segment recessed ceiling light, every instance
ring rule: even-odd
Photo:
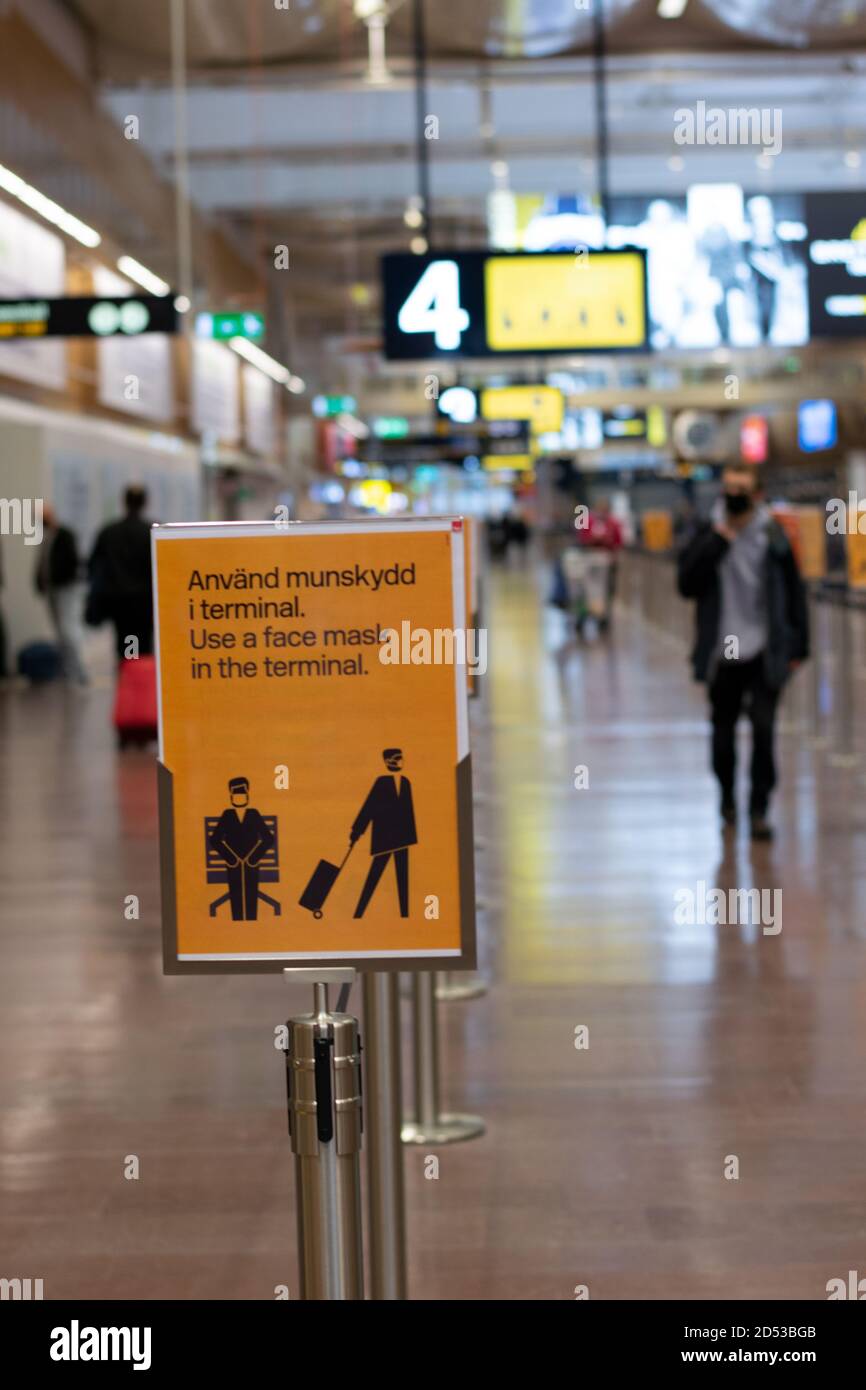
[[[239,355],[279,384],[288,386],[291,380],[291,374],[288,368],[278,362],[272,357],[247,339],[239,337],[229,339],[228,346]]]
[[[676,155],[670,157],[667,162],[668,169],[674,172],[681,172],[685,166],[683,158],[680,156]]]
[[[12,171],[0,163],[0,188],[23,203],[60,230],[73,238],[86,247],[93,249],[100,245],[102,239],[99,233],[26,182]]]
[[[426,254],[428,247],[428,243],[425,237],[421,236],[414,236],[410,242],[410,250],[417,255],[421,255]]]
[[[169,284],[132,257],[123,255],[117,260],[117,267],[123,275],[132,280],[150,293],[157,296],[164,296],[168,294],[171,288]]]
[[[861,163],[861,156],[858,150],[850,150],[845,153],[844,159],[845,165],[849,168],[855,169],[860,167]]]
[[[676,19],[682,17],[687,7],[688,0],[658,0],[657,14],[664,19]]]

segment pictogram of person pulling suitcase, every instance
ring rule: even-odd
[[[402,773],[403,753],[400,748],[386,748],[382,755],[387,772],[376,779],[351,827],[348,848],[339,866],[321,859],[300,900],[300,905],[313,912],[314,917],[321,919],[325,902],[354,846],[367,830],[371,828],[370,847],[371,863],[354,914],[355,919],[362,918],[390,860],[394,859],[400,917],[409,917],[409,850],[417,841],[417,835],[411,781]]]

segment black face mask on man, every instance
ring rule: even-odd
[[[731,517],[736,517],[743,516],[752,507],[752,498],[747,494],[726,491],[724,494],[724,499],[726,510]]]

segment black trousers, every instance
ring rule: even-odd
[[[401,848],[393,851],[380,853],[373,857],[354,915],[357,919],[362,917],[389,860],[393,855],[397,881],[400,916],[405,919],[409,914],[408,902],[409,886],[409,848]]]
[[[154,646],[153,633],[153,612],[152,603],[149,598],[135,599],[131,598],[116,601],[111,618],[115,629],[116,652],[119,659],[125,657],[126,641],[129,636],[137,637],[139,645],[138,655],[152,654]]]
[[[736,724],[745,705],[752,726],[752,747],[750,812],[754,815],[765,815],[776,780],[774,749],[774,730],[779,691],[768,686],[765,675],[763,654],[747,662],[722,661],[709,691],[712,711],[712,755],[713,769],[721,787],[723,803],[733,803],[736,772]]]
[[[244,864],[234,867],[228,867],[227,878],[232,917],[236,921],[254,921],[258,920],[259,882],[260,869],[256,866]]]

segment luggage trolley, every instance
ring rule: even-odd
[[[606,621],[608,617],[612,557],[609,551],[599,548],[587,546],[579,547],[575,546],[566,551],[560,558],[568,592],[569,605],[574,615],[578,631],[582,631],[587,619],[592,618],[597,624]]]

